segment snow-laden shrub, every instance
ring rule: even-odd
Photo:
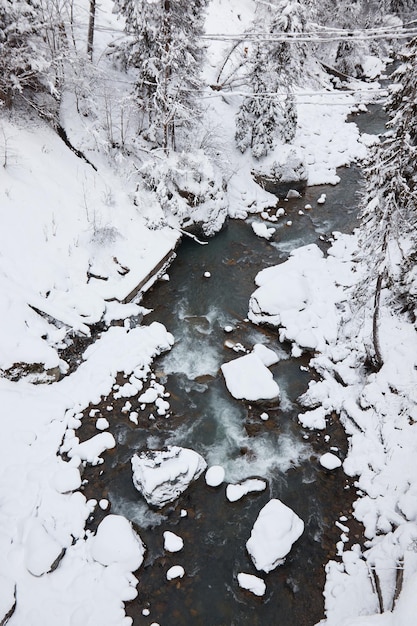
[[[223,225],[227,215],[226,184],[220,171],[209,160],[202,150],[198,150],[192,153],[174,153],[164,159],[153,159],[148,161],[142,166],[141,171],[145,187],[149,191],[154,193],[164,213],[166,219],[171,225],[192,231],[200,231],[206,236],[211,236],[220,230]]]

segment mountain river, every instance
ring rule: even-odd
[[[138,597],[125,608],[136,626],[255,626],[259,625],[312,626],[323,618],[324,563],[335,556],[335,545],[342,531],[334,524],[343,515],[343,523],[349,525],[351,542],[358,540],[360,530],[351,518],[351,507],[356,491],[340,469],[330,473],[322,468],[317,459],[331,448],[343,460],[347,446],[344,433],[335,415],[324,432],[307,431],[300,426],[296,417],[302,409],[297,401],[315,375],[308,367],[308,357],[291,358],[289,346],[279,343],[277,330],[255,326],[246,320],[249,298],[255,287],[254,278],[262,268],[283,262],[294,248],[315,242],[326,251],[332,231],[351,232],[356,223],[360,169],[355,165],[338,171],[342,181],[336,186],[309,187],[303,197],[277,203],[287,213],[274,225],[277,229],[270,242],[255,235],[249,223],[261,217],[252,215],[245,221],[231,220],[226,228],[205,246],[185,237],[169,270],[169,280],[159,280],[140,304],[152,310],[144,319],[145,324],[158,319],[176,337],[172,350],[154,361],[154,377],[166,387],[171,408],[169,417],[152,415],[152,406],[140,412],[138,424],[133,424],[121,410],[126,400],[107,397],[97,407],[105,417],[108,404],[117,418],[109,426],[119,445],[107,453],[105,465],[86,469],[86,495],[109,498],[112,512],[124,515],[134,523],[147,547],[145,561],[139,571]],[[267,479],[267,489],[232,503],[225,498],[225,483],[217,488],[207,486],[203,475],[182,494],[177,501],[157,512],[148,507],[133,485],[130,462],[133,453],[150,448],[159,449],[168,443],[196,449],[210,465],[223,465],[228,483],[251,477]],[[281,404],[271,407],[251,405],[235,400],[227,390],[220,369],[221,364],[242,355],[225,346],[226,339],[251,349],[255,343],[263,343],[278,354],[281,360],[270,368],[281,389]],[[302,518],[306,528],[282,565],[266,575],[255,570],[245,546],[258,513],[270,498],[279,498]],[[266,594],[261,598],[239,588],[236,577],[239,572],[253,573],[266,581]],[[164,551],[162,533],[169,529],[184,538],[184,549],[174,555]],[[166,571],[177,563],[185,568],[185,577],[167,582]],[[374,133],[383,131],[382,116],[377,131],[372,114],[361,114],[361,130],[366,130],[368,119]],[[100,519],[100,511],[89,520],[93,529]],[[80,435],[87,439],[89,428],[82,425]],[[322,193],[326,194],[326,204],[316,203]],[[234,329],[229,334],[223,329],[229,325]],[[259,418],[266,410],[269,420]]]

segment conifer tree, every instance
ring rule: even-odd
[[[50,61],[43,37],[44,25],[41,20],[40,3],[36,0],[0,0],[0,101],[10,107],[16,94],[20,93],[29,88],[37,90],[43,77],[50,65]]]
[[[304,9],[297,0],[279,0],[275,3],[259,4],[257,8],[257,16],[254,23],[254,30],[268,33],[269,37],[255,45],[250,55],[248,66],[249,95],[244,99],[236,118],[236,132],[235,136],[238,148],[243,152],[250,147],[255,158],[260,158],[272,150],[279,139],[285,142],[291,142],[295,134],[297,123],[297,115],[295,101],[293,95],[293,86],[299,79],[306,57],[305,45],[295,41],[281,40],[280,35],[303,31],[305,27]]]
[[[393,129],[372,151],[366,171],[366,188],[361,202],[362,212],[359,233],[359,258],[366,268],[365,276],[357,290],[356,297],[362,305],[373,295],[372,341],[373,347],[373,358],[377,368],[383,364],[379,338],[379,319],[382,289],[389,289],[392,299],[413,312],[415,317],[417,301],[417,276],[415,263],[417,255],[417,175],[416,168],[417,144],[417,39],[413,39],[406,47],[402,56],[403,64],[393,76],[399,82],[392,90],[387,106],[390,116],[389,126]]]
[[[116,8],[125,19],[127,38],[118,46],[117,55],[128,68],[134,68],[136,75],[135,93],[138,105],[144,116],[147,137],[155,141],[167,151],[176,147],[176,130],[190,126],[198,115],[197,98],[202,88],[200,73],[204,55],[200,39],[202,33],[204,12],[209,0],[154,0],[150,2],[146,0],[115,0]]]

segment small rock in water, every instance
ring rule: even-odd
[[[286,223],[287,226],[291,226],[292,225],[292,221],[290,220],[289,219]]]
[[[107,419],[103,417],[99,418],[98,418],[96,422],[96,428],[101,431],[106,430],[108,427],[109,429],[109,423]]]
[[[342,463],[340,459],[335,455],[329,452],[321,456],[319,461],[322,467],[329,470],[333,470],[339,467],[341,467]]]
[[[247,479],[240,483],[227,485],[226,492],[226,496],[229,502],[236,502],[248,493],[261,492],[265,490],[267,486],[266,481],[259,479],[254,478],[250,479]]]
[[[166,576],[168,580],[172,580],[177,578],[181,578],[184,576],[185,572],[183,567],[178,565],[174,566],[172,566],[167,572]]]
[[[205,271],[207,272],[204,272],[204,277],[207,278],[211,277],[211,273],[209,271]]]
[[[145,616],[149,616],[150,614],[150,610],[146,608],[145,607],[142,611],[142,614]]]
[[[218,465],[214,465],[209,468],[206,473],[205,478],[207,486],[215,487],[219,486],[224,482],[225,472],[224,468]]]
[[[107,509],[109,505],[109,501],[106,499],[101,499],[98,504],[99,504],[99,506],[102,510],[106,510]]]
[[[285,213],[285,212],[284,208],[280,207],[282,208],[278,208],[278,210],[276,212],[276,216],[279,217],[283,216]]]
[[[269,417],[268,413],[265,412],[260,415],[261,420],[266,421],[270,418]]]
[[[304,208],[306,210],[310,210],[312,209],[312,205],[310,204],[306,204]]]
[[[129,420],[136,424],[137,426],[138,422],[138,413],[136,411],[132,411],[129,416]]]
[[[234,328],[233,326],[229,325],[228,325],[224,327],[224,332],[229,333],[233,332]]]
[[[266,220],[269,218],[269,214],[265,211],[264,211],[262,212],[261,213],[261,217]]]
[[[304,215],[304,211],[300,210],[298,212],[299,215]]]
[[[326,194],[324,193],[318,198],[317,203],[320,204],[324,204],[326,201]]]
[[[301,196],[299,192],[293,189],[290,189],[287,194],[286,199],[296,198],[300,198]]]
[[[180,517],[182,517],[183,518],[188,516],[188,514],[186,510],[185,509],[181,509],[180,513]]]
[[[264,596],[266,589],[266,585],[264,581],[260,578],[256,576],[249,574],[243,573],[239,573],[237,576],[239,585],[240,587],[249,591],[258,596]]]
[[[164,541],[164,548],[166,551],[174,553],[179,551],[183,548],[184,544],[183,539],[174,533],[170,531],[166,531],[163,533]]]

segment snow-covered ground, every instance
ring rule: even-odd
[[[33,365],[32,370],[60,373],[62,379],[49,385],[35,384],[29,376],[16,381],[0,377],[0,548],[0,620],[14,609],[9,626],[98,626],[128,626],[124,603],[137,596],[137,578],[132,574],[140,566],[145,548],[126,518],[108,515],[95,536],[85,530],[86,520],[94,509],[107,503],[86,499],[81,490],[83,463],[102,464],[102,453],[116,444],[110,433],[100,432],[92,441],[79,443],[77,435],[82,410],[110,392],[120,371],[131,377],[130,388],[119,393],[138,394],[156,355],[171,348],[173,337],[158,323],[130,328],[129,317],[140,314],[140,306],[122,302],[140,285],[171,255],[179,239],[178,230],[167,225],[156,228],[151,208],[160,216],[156,200],[136,188],[135,181],[111,165],[99,149],[95,155],[97,171],[70,151],[50,128],[42,122],[1,114],[2,159],[7,153],[7,166],[0,168],[0,289],[0,366],[4,372],[18,364]],[[310,389],[306,401],[319,406],[302,418],[307,427],[325,427],[325,415],[334,409],[340,411],[352,440],[344,468],[349,475],[357,475],[361,494],[354,515],[363,522],[368,541],[366,559],[358,546],[343,552],[343,539],[339,547],[341,562],[329,563],[326,590],[327,626],[341,626],[345,618],[379,610],[370,572],[377,569],[386,610],[391,608],[393,584],[398,567],[404,567],[405,586],[393,614],[346,623],[405,625],[416,601],[411,587],[416,566],[416,490],[412,459],[416,444],[414,426],[416,336],[413,328],[393,317],[384,318],[384,351],[391,356],[379,374],[364,380],[357,374],[351,350],[337,336],[338,302],[345,302],[340,277],[349,274],[351,239],[339,238],[330,257],[325,259],[313,249],[295,254],[290,259],[293,290],[292,327],[284,321],[279,298],[269,290],[286,337],[294,342],[295,350],[314,347],[321,351],[314,364],[325,378]],[[352,94],[315,94],[299,91],[299,125],[294,145],[307,164],[310,183],[337,183],[336,168],[364,156],[369,138],[361,138],[355,125],[344,120],[356,102]],[[221,164],[229,178],[227,197],[230,216],[245,217],[248,211],[261,211],[272,199],[251,179],[252,160],[234,149],[234,118],[239,98],[214,92],[206,101],[206,126],[221,149]],[[213,0],[206,30],[240,32],[251,17],[252,1],[242,0],[239,5]],[[75,334],[90,336],[92,324],[122,320],[122,325],[106,327],[83,355],[82,363],[71,375],[61,353]],[[62,113],[71,139],[91,157],[92,137],[78,118],[71,118],[71,105],[67,102]],[[214,82],[224,44],[214,43],[209,50],[208,82]],[[262,585],[242,573],[238,584],[261,595]],[[230,499],[264,488],[264,483],[249,483]],[[116,22],[104,5],[100,17],[105,26]],[[334,308],[323,313],[323,302],[313,297],[324,293]],[[307,262],[315,282],[309,289],[303,270]],[[181,566],[166,575],[171,579],[185,575]],[[179,547],[170,539],[166,550]],[[265,290],[264,274],[258,287]],[[105,422],[96,425],[105,431]]]

